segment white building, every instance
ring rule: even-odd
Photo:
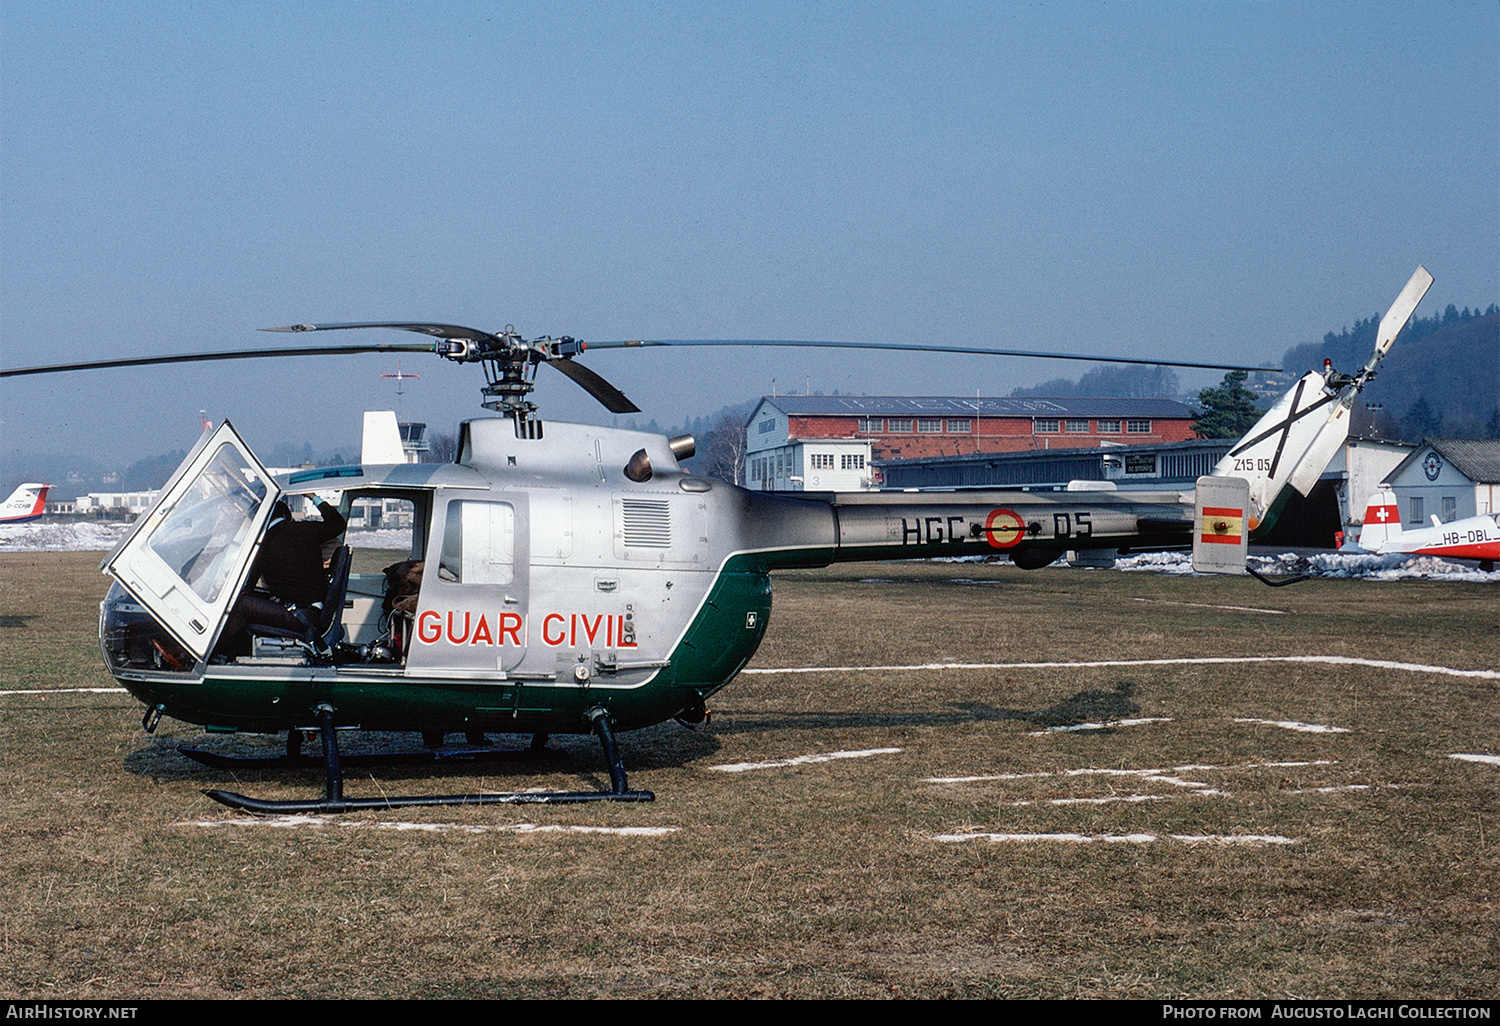
[[[1500,510],[1500,439],[1425,439],[1385,479],[1397,496],[1404,522],[1408,525],[1427,525],[1429,516],[1436,515],[1443,523],[1475,516],[1493,514]]]
[[[118,493],[91,493],[76,498],[73,505],[76,513],[90,513],[114,510],[125,510],[137,515],[149,508],[160,491],[141,491]]]
[[[1382,489],[1382,483],[1412,452],[1415,446],[1397,441],[1350,437],[1331,459],[1321,476],[1321,480],[1333,482],[1339,507],[1340,523],[1346,527],[1361,525],[1368,499]]]
[[[836,439],[811,438],[803,440],[791,439],[788,415],[769,400],[762,400],[746,428],[745,487],[752,490],[773,491],[859,491],[878,487],[872,481],[871,440],[854,438]]]
[[[748,449],[746,457],[746,487],[752,490],[783,491],[850,491],[869,490],[878,486],[872,482],[871,443],[867,440],[815,440],[788,442],[783,438],[779,444],[759,449]]]

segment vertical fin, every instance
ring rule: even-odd
[[[1310,493],[1330,460],[1347,439],[1354,398],[1375,373],[1377,367],[1433,282],[1431,274],[1419,266],[1379,324],[1375,350],[1363,368],[1352,377],[1337,374],[1329,367],[1324,375],[1309,371],[1216,466],[1213,477],[1243,477],[1249,481],[1250,530],[1267,530],[1288,486],[1305,496]]]
[[[394,411],[365,411],[364,416],[361,457],[361,464],[398,464],[407,462],[401,443],[399,429]]]
[[[1368,551],[1378,553],[1385,544],[1399,537],[1402,529],[1396,496],[1387,488],[1371,496],[1367,504],[1358,541],[1359,547]]]

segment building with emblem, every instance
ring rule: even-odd
[[[1425,439],[1385,479],[1396,495],[1405,526],[1427,525],[1432,515],[1444,522],[1500,512],[1500,439]]]

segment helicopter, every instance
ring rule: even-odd
[[[1433,281],[1420,266],[1380,324],[1375,352],[1356,375],[1309,371],[1191,492],[861,492],[806,496],[755,492],[683,470],[695,442],[637,431],[544,421],[528,397],[543,363],[563,373],[615,413],[636,412],[635,403],[576,358],[589,349],[685,345],[813,345],[1101,359],[1097,357],[898,344],[705,340],[584,343],[569,337],[525,340],[511,328],[495,334],[456,325],[396,322],[297,324],[265,331],[298,332],[385,328],[426,334],[433,342],[205,353],[6,370],[3,376],[170,362],[366,352],[424,352],[484,367],[483,407],[499,414],[462,423],[454,463],[325,466],[273,477],[228,421],[203,434],[154,502],[99,566],[115,579],[100,607],[100,646],[107,670],[146,707],[141,725],[151,733],[165,715],[220,733],[287,733],[286,754],[272,759],[241,759],[184,747],[183,753],[211,766],[304,765],[303,739],[321,737],[325,793],[309,800],[266,800],[214,788],[203,793],[226,806],[254,813],[330,813],[411,806],[651,801],[653,793],[630,788],[614,734],[673,720],[702,723],[709,698],[731,682],[752,657],[766,632],[772,608],[771,571],[846,562],[949,556],[1005,556],[1022,569],[1042,568],[1069,551],[1100,558],[1133,551],[1193,549],[1196,569],[1244,574],[1248,542],[1271,527],[1293,490],[1306,494],[1346,436],[1353,402]],[[553,734],[596,734],[610,770],[608,790],[345,797],[338,733],[350,729],[420,732],[432,750],[452,731],[479,747],[486,733],[531,734],[535,751]],[[227,652],[221,643],[232,608],[249,583],[277,501],[337,492],[340,515],[397,504],[411,523],[408,558],[383,573],[352,572],[348,545],[335,547],[321,615],[305,634],[252,624],[248,649]]]

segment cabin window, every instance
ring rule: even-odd
[[[864,468],[865,458],[863,454],[846,454],[841,456],[841,469],[848,470],[858,470]]]
[[[814,453],[810,455],[811,463],[811,469],[816,470],[832,470],[834,467],[834,458],[833,454],[822,454]]]
[[[413,499],[410,493],[400,496],[378,493],[354,493],[349,497],[345,514],[348,527],[342,542],[350,547],[353,558],[352,573],[356,575],[381,574],[385,566],[403,559],[423,560],[430,503],[425,495]],[[296,496],[292,496],[294,513],[300,517],[318,516],[311,502],[303,501],[301,510],[297,509]]]
[[[439,572],[440,580],[468,584],[510,584],[514,578],[515,524],[514,506],[508,502],[464,501],[448,502]]]

